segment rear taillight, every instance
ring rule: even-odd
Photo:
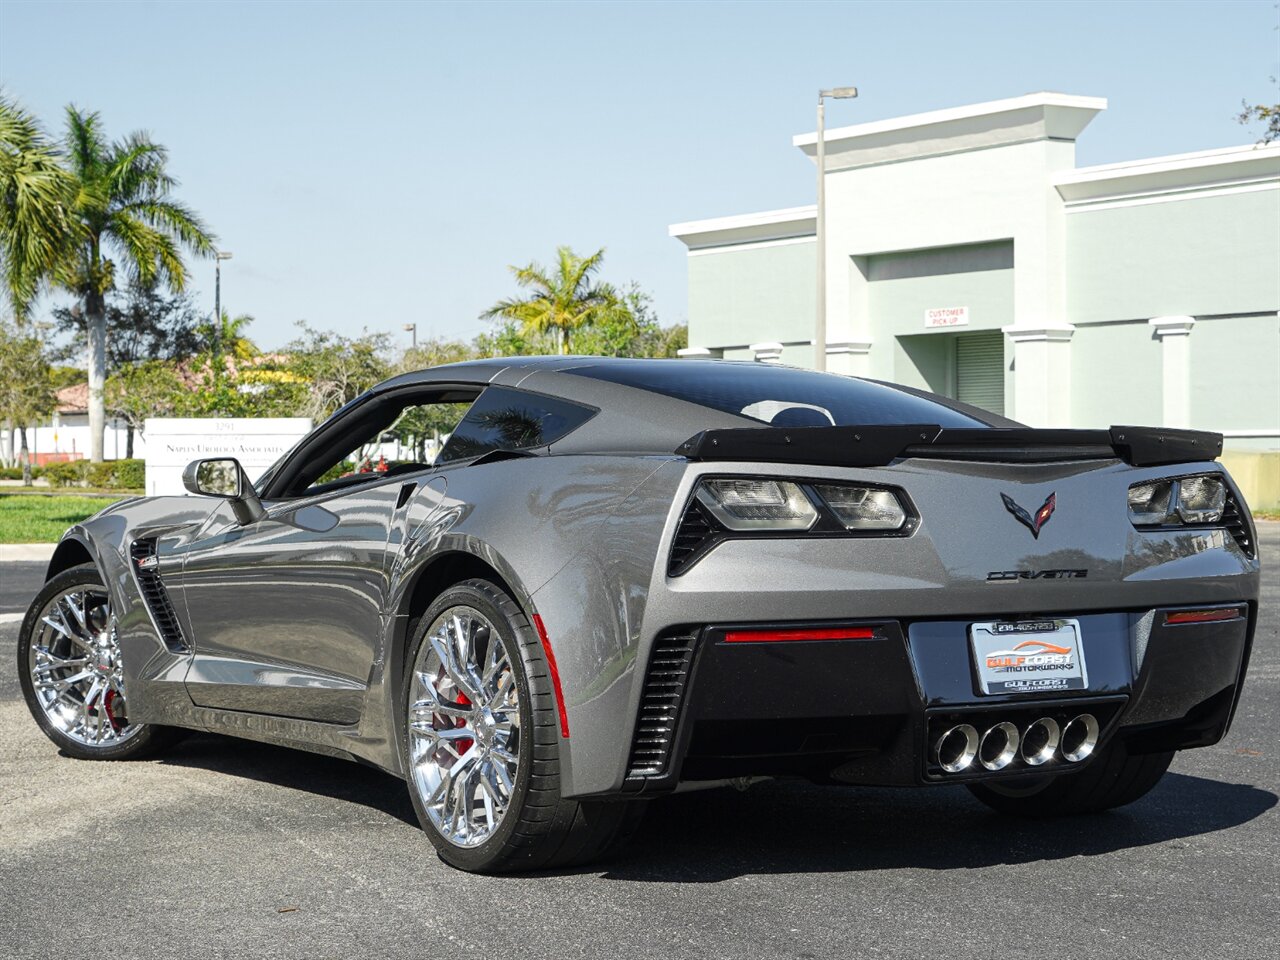
[[[732,477],[705,477],[699,481],[677,528],[670,553],[668,575],[679,576],[719,543],[733,538],[808,537],[867,537],[906,536],[913,532],[917,519],[906,493],[899,488],[862,484],[807,481],[802,479],[740,476]]]
[[[696,496],[727,529],[735,531],[766,530],[808,530],[816,521],[819,513],[798,484],[781,480],[746,478],[705,480],[699,485]]]
[[[1154,481],[1132,485],[1128,491],[1128,506],[1131,522],[1138,527],[1216,524],[1222,521],[1228,498],[1227,488],[1222,478],[1215,475],[1198,475],[1187,477]]]

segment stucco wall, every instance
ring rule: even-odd
[[[1117,424],[1159,424],[1162,418],[1161,345],[1146,320],[1135,322],[1078,326],[1070,342],[1073,375],[1071,426],[1076,427],[1106,427]]]
[[[770,243],[697,253],[688,257],[690,342],[695,345],[744,345],[764,341],[811,340],[816,306],[814,241]],[[783,354],[786,362],[799,362],[797,353]]]
[[[969,325],[962,330],[998,329],[1014,321],[1014,252],[1012,242],[980,244],[862,258],[867,281],[867,299],[874,338],[925,333],[924,314],[927,309],[945,307],[969,307]]]
[[[1280,309],[1280,188],[1225,195],[1181,198],[1174,201],[1075,210],[1067,215],[1067,318],[1074,323],[1121,319],[1142,319],[1165,315],[1237,314]]]
[[[1190,358],[1191,426],[1208,430],[1275,429],[1280,426],[1280,317],[1272,316],[1220,317],[1199,320],[1189,336]],[[1280,449],[1280,438],[1271,438],[1269,449]]]

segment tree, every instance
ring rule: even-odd
[[[211,330],[211,324],[201,320],[189,297],[183,293],[166,296],[154,279],[148,284],[134,279],[126,289],[108,296],[105,307],[106,342],[106,368],[108,377],[127,366],[151,359],[174,360],[193,356],[205,347],[206,330]],[[53,316],[60,330],[72,334],[66,356],[83,356],[87,345],[87,323],[82,305],[54,308]]]
[[[389,334],[364,332],[360,337],[350,338],[334,333],[317,331],[300,320],[301,335],[285,348],[285,369],[305,385],[305,396],[300,398],[300,413],[318,420],[326,418],[340,407],[387,377],[391,367],[385,358],[391,347]]]
[[[653,313],[651,297],[633,282],[621,296],[620,302],[623,309],[607,313],[599,322],[579,335],[575,344],[578,352],[590,355],[628,357],[675,357],[678,349],[687,346],[687,325],[663,327]]]
[[[184,291],[189,276],[180,251],[184,248],[196,255],[209,256],[214,253],[214,238],[196,214],[171,196],[178,183],[168,171],[168,151],[140,131],[109,144],[101,128],[100,115],[67,107],[66,159],[75,183],[75,196],[69,214],[73,223],[74,247],[53,272],[54,282],[79,297],[87,329],[91,460],[102,461],[105,423],[104,389],[106,376],[106,296],[116,285],[118,260],[126,275],[144,285],[158,283],[175,294]]]
[[[32,478],[27,431],[51,414],[56,406],[50,366],[43,342],[30,331],[11,323],[0,323],[0,421],[12,424],[19,432],[24,485],[32,486]]]
[[[1250,105],[1247,100],[1242,100],[1242,111],[1236,118],[1239,123],[1246,126],[1256,122],[1262,122],[1266,124],[1257,145],[1265,145],[1280,139],[1280,103],[1268,106],[1264,104]]]
[[[75,197],[75,181],[61,163],[62,157],[56,146],[46,137],[33,116],[10,99],[0,96],[0,268],[8,300],[18,321],[24,321],[36,296],[52,279],[65,260],[73,241],[75,224],[69,216]]]
[[[170,360],[152,359],[126,365],[117,370],[106,382],[105,400],[107,408],[126,421],[128,427],[126,457],[132,458],[134,433],[144,434],[146,418],[174,415],[190,391],[176,363]]]
[[[199,348],[212,354],[238,361],[247,360],[259,354],[259,350],[256,344],[244,333],[254,321],[253,315],[242,314],[233,318],[224,309],[220,322],[216,328],[211,320],[198,324],[196,331]]]
[[[551,271],[534,262],[522,267],[510,267],[518,285],[532,292],[526,297],[501,300],[481,316],[490,319],[506,319],[516,321],[527,335],[552,335],[560,353],[568,355],[575,332],[590,327],[608,317],[618,318],[627,307],[612,286],[595,280],[604,258],[604,248],[587,257],[579,257],[566,245],[557,249],[557,263]]]

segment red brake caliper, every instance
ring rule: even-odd
[[[115,714],[113,707],[113,703],[118,695],[114,689],[108,689],[102,700],[102,707],[105,711],[109,722],[113,730],[118,733],[122,729],[123,725],[121,721]]]
[[[474,741],[470,739],[463,738],[455,741],[455,748],[459,754],[465,753],[472,745]],[[462,706],[467,706],[472,704],[469,698],[459,690],[456,696],[456,702]],[[456,728],[462,728],[466,726],[466,721],[464,717],[457,718]]]

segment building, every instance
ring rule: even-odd
[[[1107,103],[1100,98],[1042,93],[826,131],[827,367],[833,371],[890,380],[952,396],[1035,426],[1091,427],[1130,423],[1212,429],[1226,434],[1227,462],[1255,506],[1280,506],[1280,146],[1245,146],[1081,168],[1075,165],[1075,141]],[[810,206],[672,225],[669,232],[688,247],[690,355],[814,365],[815,209]],[[793,145],[814,158],[816,133],[795,136]]]
[[[88,420],[88,384],[83,383],[59,389],[56,394],[56,405],[52,418],[27,431],[28,450],[33,464],[41,466],[47,463],[83,459],[89,456],[91,437]],[[104,434],[104,459],[111,460],[124,458],[128,450],[128,424],[122,419],[108,417]],[[0,428],[0,462],[17,462],[21,445],[17,430]],[[133,455],[137,458],[145,457],[145,438],[136,431],[133,438]]]

